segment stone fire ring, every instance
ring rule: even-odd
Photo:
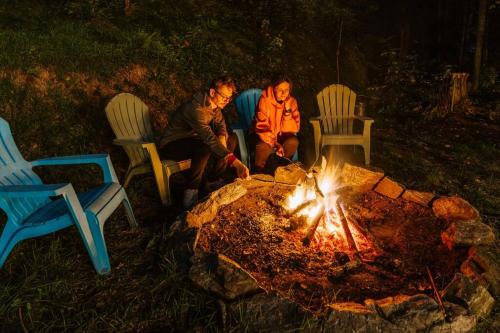
[[[456,196],[438,197],[431,193],[408,190],[380,172],[346,164],[341,171],[341,185],[349,185],[358,192],[374,191],[392,199],[400,198],[431,208],[435,216],[446,221],[448,228],[441,233],[442,242],[449,247],[469,247],[468,258],[461,264],[460,271],[441,293],[449,318],[445,318],[436,301],[425,294],[407,295],[396,295],[382,299],[367,299],[362,303],[346,302],[329,304],[326,315],[316,316],[292,301],[274,293],[267,293],[259,287],[256,280],[237,263],[222,254],[210,255],[195,247],[200,227],[215,218],[220,207],[237,200],[254,188],[273,185],[273,181],[295,184],[303,175],[301,170],[293,165],[279,169],[274,177],[257,175],[251,180],[234,182],[212,193],[210,197],[187,213],[185,220],[178,220],[172,227],[172,233],[195,229],[198,233],[192,244],[194,251],[189,277],[195,284],[219,297],[222,310],[222,322],[226,325],[227,313],[247,323],[249,331],[280,331],[292,329],[311,331],[339,332],[467,332],[472,330],[480,320],[488,316],[494,307],[494,296],[500,294],[500,266],[495,246],[496,239],[492,228],[482,222],[478,211],[462,198]]]

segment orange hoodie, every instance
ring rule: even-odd
[[[300,116],[296,99],[290,95],[286,101],[290,106],[291,111],[286,113],[285,106],[285,102],[280,104],[275,100],[273,87],[269,86],[262,94],[259,100],[256,116],[255,132],[257,133],[261,140],[273,146],[276,144],[278,135],[282,133],[297,133],[300,128]]]

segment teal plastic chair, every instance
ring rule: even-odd
[[[254,88],[243,91],[235,100],[236,108],[239,119],[238,123],[231,125],[231,127],[238,138],[238,143],[242,162],[249,168],[251,164],[251,160],[245,138],[253,123],[258,102],[262,94],[262,90]],[[293,161],[298,161],[298,153],[296,152],[293,157]]]
[[[109,156],[105,154],[84,155],[48,158],[28,162],[21,155],[14,141],[8,123],[0,117],[0,207],[7,215],[7,221],[0,238],[0,269],[15,245],[23,240],[48,234],[73,225],[77,227],[96,271],[101,275],[110,272],[110,264],[103,233],[103,225],[108,218],[122,202],[125,207],[130,225],[136,227],[137,223],[125,191],[118,181]],[[84,193],[76,193],[71,183],[51,184],[43,184],[40,178],[31,169],[38,166],[69,165],[72,164],[97,164],[103,172],[103,184]]]

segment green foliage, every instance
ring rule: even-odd
[[[63,12],[69,16],[83,20],[95,19],[96,18],[104,19],[108,19],[115,15],[123,14],[123,8],[124,0],[71,0],[69,1],[65,1],[63,5]]]
[[[383,104],[382,111],[391,114],[398,114],[406,116],[412,113],[420,114],[422,119],[430,120],[446,116],[450,111],[450,97],[449,93],[451,74],[454,67],[447,65],[436,66],[431,62],[427,62],[419,58],[418,54],[412,54],[401,59],[398,49],[393,49],[382,53],[382,56],[386,61],[384,66],[385,72],[383,79],[384,88],[381,93],[383,100]]]

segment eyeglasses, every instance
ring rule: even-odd
[[[220,93],[218,90],[214,89],[217,94],[221,97],[222,97],[223,101],[231,101],[233,99],[233,95],[229,96],[230,97],[223,95],[225,94]]]

